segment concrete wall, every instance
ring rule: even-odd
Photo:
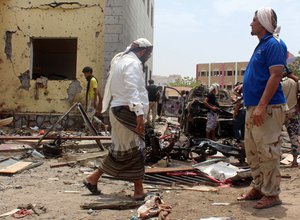
[[[119,52],[124,51],[129,44],[136,39],[141,37],[146,38],[153,43],[153,26],[154,0],[106,0],[105,19],[105,54],[104,52],[105,60],[104,68],[106,74],[108,73],[110,62],[114,55]],[[148,65],[149,73],[152,72],[152,57],[146,64]],[[103,86],[105,83],[104,79]]]
[[[92,66],[96,77],[102,82],[103,68],[104,26],[104,18],[105,0],[95,0],[75,1],[69,1],[36,0],[32,1],[18,0],[8,0],[0,2],[0,25],[0,91],[1,95],[0,108],[1,112],[32,112],[39,113],[43,112],[52,113],[62,113],[69,109],[73,102],[85,102],[85,93],[86,81],[81,72],[82,68],[87,65]],[[46,87],[36,89],[36,80],[31,80],[32,70],[32,38],[73,38],[77,39],[76,80],[48,80]]]

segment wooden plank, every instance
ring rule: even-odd
[[[61,157],[63,158],[58,158],[57,162],[72,162],[70,161],[77,162],[92,159],[96,158],[100,158],[105,156],[108,155],[108,150],[103,151],[95,152],[86,153],[79,155],[68,155]]]
[[[51,168],[59,167],[64,166],[71,166],[77,163],[82,161],[89,160],[97,158],[100,158],[105,156],[109,153],[108,152],[107,150],[99,152],[87,153],[82,155],[74,156],[69,156],[58,159],[59,163],[53,164],[50,165]]]
[[[111,140],[111,136],[60,136],[61,140]],[[0,136],[0,140],[38,140],[43,136]],[[44,140],[53,140],[57,139],[57,136],[47,136],[42,139]]]
[[[53,164],[50,165],[50,168],[60,167],[65,166],[69,166],[70,165],[71,166],[76,164],[78,162],[74,161],[70,161],[72,162],[64,162]]]
[[[106,209],[121,210],[132,209],[137,208],[143,204],[145,202],[141,201],[127,201],[123,200],[125,201],[110,201],[91,203],[85,203],[82,205],[81,206],[82,209],[90,209],[97,210]]]
[[[5,126],[9,124],[13,121],[13,117],[8,117],[10,118],[1,119],[0,122],[0,127]]]
[[[31,165],[33,163],[31,162],[24,162],[20,161],[22,162],[18,162],[5,168],[0,170],[0,173],[3,174],[14,174],[23,170],[27,167]]]
[[[145,171],[146,174],[163,173],[170,172],[187,171],[191,171],[195,170],[195,168],[188,166],[182,166],[178,167],[161,167],[147,168]]]

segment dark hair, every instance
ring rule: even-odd
[[[272,24],[275,29],[277,26],[277,16],[274,10],[273,9],[271,10],[272,14]]]
[[[154,80],[151,79],[149,80],[148,81],[149,84],[154,84]]]
[[[83,68],[82,72],[85,73],[93,73],[93,69],[91,67],[87,66]]]

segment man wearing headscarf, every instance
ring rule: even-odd
[[[217,126],[218,114],[217,112],[219,108],[219,104],[216,97],[219,91],[219,84],[215,83],[209,87],[209,92],[205,98],[203,104],[207,107],[208,111],[207,115],[206,132],[206,138],[212,139],[215,140],[215,130]]]
[[[287,110],[286,101],[280,84],[283,74],[283,69],[286,64],[287,48],[285,44],[279,37],[279,28],[277,25],[277,16],[273,9],[265,7],[256,11],[253,20],[250,25],[252,29],[251,34],[258,37],[259,43],[255,49],[244,74],[243,85],[244,103],[246,107],[246,121],[245,142],[247,161],[251,169],[253,180],[251,184],[252,189],[246,194],[238,198],[238,200],[260,200],[255,204],[254,208],[259,209],[268,208],[282,203],[279,197],[281,176],[279,168],[281,152],[281,131],[285,117],[285,111]]]
[[[107,157],[103,160],[98,169],[84,180],[84,185],[94,194],[99,194],[100,192],[97,188],[97,184],[100,177],[104,173],[126,180],[134,182],[134,199],[143,199],[145,195],[142,183],[144,174],[144,150],[145,146],[144,137],[144,121],[147,115],[149,102],[148,95],[145,85],[145,81],[143,69],[143,64],[150,58],[153,47],[151,43],[146,38],[141,38],[134,41],[125,51],[118,54],[112,59],[109,76],[106,84],[103,101],[103,108],[102,112],[106,111],[110,103],[109,113],[111,128],[112,144]]]
[[[286,120],[284,124],[286,128],[291,144],[293,159],[292,163],[292,167],[298,167],[298,163],[297,160],[299,153],[299,142],[298,138],[299,130],[299,123],[297,105],[298,107],[298,96],[300,89],[300,84],[299,79],[296,75],[292,74],[290,74],[283,78],[281,83],[284,95],[285,95],[287,103],[289,109],[286,113]]]

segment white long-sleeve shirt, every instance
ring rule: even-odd
[[[144,115],[145,118],[147,116],[149,103],[148,98],[148,93],[145,87],[145,79],[142,64],[138,57],[132,52],[123,55],[114,66],[112,70],[112,76],[111,83],[110,87],[112,96],[111,107],[122,106],[129,106],[130,110],[134,111],[138,115]]]

